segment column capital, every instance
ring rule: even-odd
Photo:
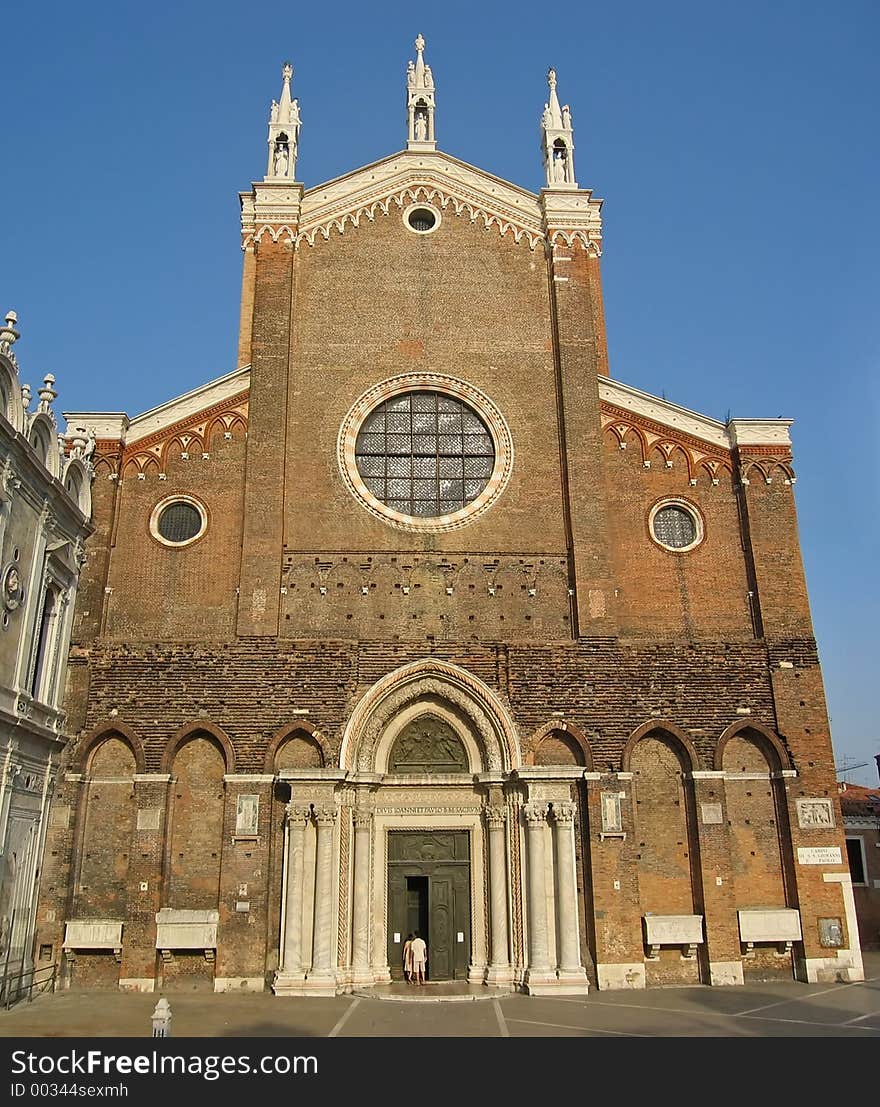
[[[533,802],[524,804],[522,809],[529,828],[537,827],[546,823],[547,815],[547,803],[535,803]]]
[[[505,824],[507,820],[507,809],[503,806],[494,805],[483,807],[483,816],[486,823],[490,828],[502,828]]]
[[[554,803],[552,808],[553,818],[557,825],[564,826],[571,826],[574,824],[576,812],[576,803],[569,801]]]
[[[352,809],[352,818],[355,829],[364,829],[370,826],[373,815],[372,808],[356,807]]]
[[[336,820],[338,809],[334,806],[315,806],[313,810],[313,815],[316,823],[319,827],[324,826],[332,826]]]
[[[287,803],[286,810],[288,824],[292,826],[305,823],[311,817],[311,809],[308,804],[296,803]]]

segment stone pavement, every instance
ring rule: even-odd
[[[584,997],[533,997],[459,985],[427,985],[423,990],[393,984],[377,995],[366,992],[323,999],[252,994],[168,993],[173,1013],[172,1037],[297,1037],[301,1038],[356,1037],[791,1037],[880,1038],[880,953],[865,954],[866,981],[859,984],[808,984],[789,982],[726,988],[697,987],[608,992],[592,991]],[[0,1037],[50,1038],[151,1037],[150,1016],[160,994],[127,994],[115,992],[64,992],[37,997],[0,1013]]]

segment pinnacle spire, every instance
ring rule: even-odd
[[[573,130],[570,108],[567,104],[560,106],[557,90],[557,76],[554,68],[550,68],[547,75],[549,90],[548,100],[545,104],[541,120],[542,148],[546,179],[546,187],[553,189],[573,190],[578,188],[574,173],[573,149],[574,151]]]
[[[436,149],[434,124],[435,96],[434,82],[430,66],[425,63],[423,55],[426,43],[423,37],[420,33],[414,43],[417,53],[417,59],[408,63],[407,78],[408,150],[427,151]]]
[[[294,180],[301,122],[298,101],[292,98],[290,85],[293,74],[293,68],[290,62],[285,62],[282,68],[283,85],[279,102],[273,99],[270,112],[268,143],[269,149],[266,180]]]

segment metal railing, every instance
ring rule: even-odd
[[[4,972],[0,979],[0,1004],[7,1011],[14,1004],[23,1000],[31,1002],[35,995],[54,992],[59,966],[54,962],[50,965],[37,968],[31,966],[14,973]]]

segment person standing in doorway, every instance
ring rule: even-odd
[[[427,949],[426,944],[418,931],[416,931],[411,944],[412,968],[412,977],[418,985],[424,985],[425,981],[425,967],[427,960]]]
[[[407,935],[402,948],[403,968],[405,982],[412,983],[412,969],[413,965],[412,956],[412,947],[413,933]]]

